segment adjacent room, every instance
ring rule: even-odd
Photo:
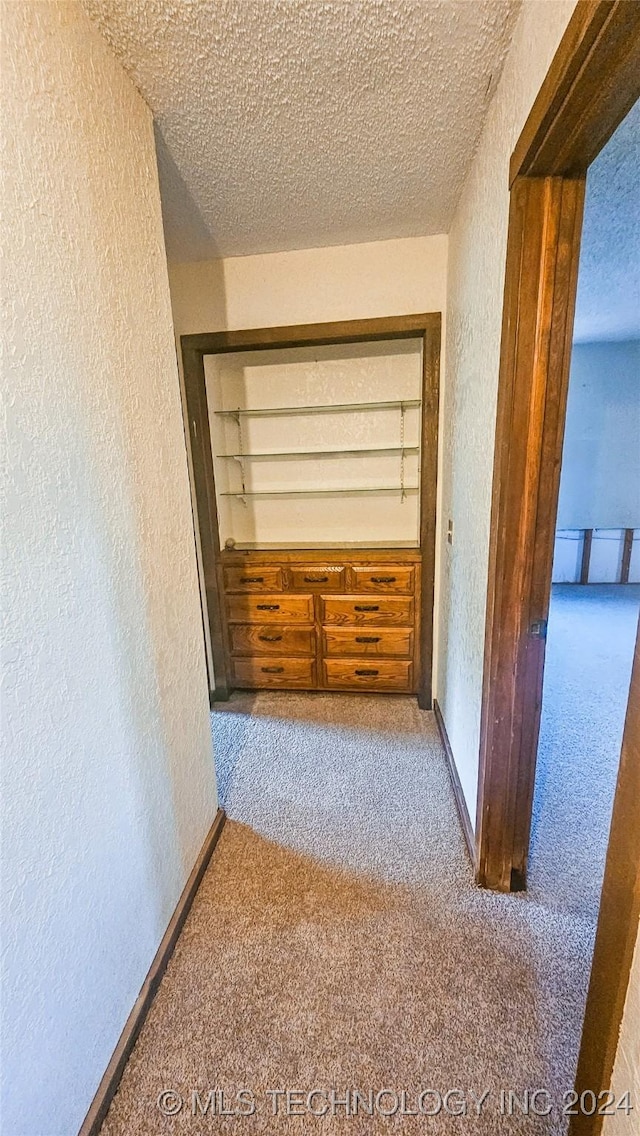
[[[543,708],[533,812],[530,887],[543,886],[544,873],[551,870],[558,902],[596,922],[640,607],[640,196],[637,189],[640,169],[640,104],[635,105],[588,171],[561,476],[545,669]]]

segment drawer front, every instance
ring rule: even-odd
[[[412,625],[414,607],[412,597],[374,597],[370,596],[322,597],[322,622],[328,625]]]
[[[278,567],[224,567],[224,574],[225,591],[253,592],[274,591],[282,590],[283,584],[283,576],[282,569]]]
[[[251,624],[230,625],[231,653],[239,655],[261,655],[284,654],[291,656],[315,655],[316,645],[315,630],[297,627],[287,627],[275,624],[271,625]]]
[[[410,628],[394,629],[383,628],[349,629],[337,629],[325,628],[323,632],[323,653],[328,656],[393,656],[411,658],[413,654],[413,632]]]
[[[370,658],[357,660],[327,659],[323,663],[326,686],[330,688],[358,688],[374,690],[379,689],[411,692],[412,686],[412,665],[411,661],[393,660],[374,660]]]
[[[303,566],[291,566],[288,570],[288,587],[294,590],[303,591],[345,591],[345,568],[340,566],[317,566],[313,564]]]
[[[390,565],[385,565],[378,567],[354,566],[350,570],[352,578],[351,586],[354,592],[372,592],[392,594],[397,593],[413,593],[415,584],[415,570],[413,566],[403,565],[398,566]]]
[[[252,657],[246,658],[233,658],[232,663],[234,681],[237,686],[243,687],[260,688],[265,687],[306,688],[315,686],[315,661],[310,658],[292,658],[275,656],[269,659]]]
[[[226,596],[230,623],[313,623],[313,595],[302,596],[287,594],[245,594],[233,594]]]

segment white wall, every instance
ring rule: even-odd
[[[640,1107],[640,926],[636,944],[612,1077],[611,1088],[617,1102],[626,1092],[630,1093],[633,1110],[628,1115],[622,1110],[616,1111],[615,1115],[605,1119],[603,1126],[603,1136],[636,1136],[638,1124],[638,1111]]]
[[[444,311],[446,296],[447,236],[435,236],[320,248],[172,265],[169,270],[176,335],[209,331],[388,316],[430,311]]]
[[[175,330],[178,343],[181,335],[208,331],[380,317],[425,312],[443,312],[441,388],[444,384],[444,338],[446,323],[447,237],[440,235],[215,260],[168,265]],[[434,678],[439,671],[438,618],[434,622]],[[436,572],[435,591],[435,612],[439,603],[439,578]],[[438,480],[441,485],[442,451],[440,447]],[[441,434],[443,398],[441,389]],[[441,560],[438,546],[435,555]]]
[[[640,528],[640,340],[626,342],[580,343],[573,347],[558,510],[558,529]]]
[[[221,544],[231,537],[239,544],[322,544],[338,546],[357,542],[364,546],[388,542],[419,544],[419,493],[410,491],[419,484],[420,408],[408,405],[401,414],[399,400],[420,402],[422,394],[422,342],[420,338],[357,344],[221,354],[204,359]],[[348,412],[235,418],[214,413],[223,409],[359,404],[365,402],[397,403],[393,406]],[[219,458],[220,454],[296,453],[400,446],[402,440],[408,453],[359,453],[355,456],[294,457],[239,461]],[[407,493],[371,494],[340,493],[319,497],[290,495],[290,491],[390,486],[407,486]],[[251,496],[251,491],[285,491],[285,497]],[[237,496],[244,485],[248,497]]]
[[[216,801],[188,482],[150,112],[77,3],[3,3],[3,154],[6,261],[3,281],[4,375],[9,423],[4,510],[4,681],[2,711],[6,748],[3,766],[3,1131],[12,1136],[72,1136],[82,1121],[215,813]]]
[[[449,234],[443,492],[442,525],[450,518],[454,521],[454,545],[441,541],[440,665],[437,692],[472,821],[476,807],[492,474],[508,212],[508,169],[510,155],[575,5],[575,0],[524,0],[510,49]]]

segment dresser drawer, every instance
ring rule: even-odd
[[[321,600],[322,606],[322,623],[329,625],[413,625],[414,600],[410,597],[361,596],[327,597],[323,596]]]
[[[315,686],[315,660],[310,658],[274,657],[268,659],[251,657],[232,659],[232,668],[234,681],[237,686],[254,688],[273,687],[293,688],[297,687],[306,688]]]
[[[415,584],[415,568],[410,565],[384,565],[379,567],[361,566],[353,565],[350,570],[351,580],[350,586],[354,592],[401,593],[413,593]]]
[[[323,653],[328,656],[393,656],[411,658],[413,654],[413,631],[409,628],[396,629],[388,628],[347,629],[339,628],[324,628],[323,633]]]
[[[345,568],[340,566],[318,566],[311,564],[306,566],[291,566],[288,570],[288,587],[295,590],[304,591],[345,591]]]
[[[411,661],[393,660],[373,660],[369,658],[356,660],[328,659],[323,662],[325,681],[327,688],[360,688],[373,690],[379,689],[411,692],[412,687],[412,665]]]
[[[227,596],[229,623],[313,623],[313,596],[309,595],[305,596],[288,594],[271,595],[267,594],[231,594]]]
[[[281,567],[248,567],[224,567],[224,574],[225,589],[229,591],[252,592],[274,591],[283,590],[283,573]]]
[[[284,654],[291,656],[315,655],[316,645],[315,630],[301,627],[287,627],[278,625],[246,624],[231,624],[230,629],[231,652],[236,655],[259,655]]]

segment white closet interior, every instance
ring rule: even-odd
[[[419,489],[422,376],[422,338],[322,346],[266,349],[209,355],[204,358],[221,546],[249,549],[348,547],[419,547]]]

